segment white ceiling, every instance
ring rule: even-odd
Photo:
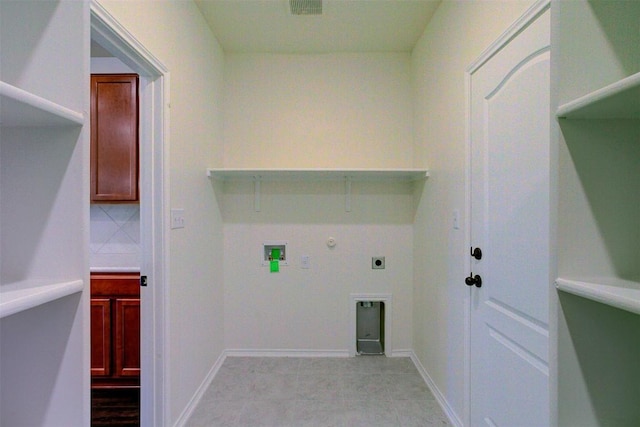
[[[323,14],[316,16],[293,16],[289,10],[289,0],[195,0],[225,52],[312,53],[341,52],[408,52],[412,50],[441,0],[323,0]]]

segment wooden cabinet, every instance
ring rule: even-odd
[[[109,376],[111,372],[111,302],[109,298],[91,298],[91,376]]]
[[[91,274],[91,365],[92,387],[132,387],[139,386],[140,364],[140,319],[139,274],[120,274]]]
[[[134,74],[92,74],[91,79],[91,202],[138,202],[138,76]]]

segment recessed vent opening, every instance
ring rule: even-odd
[[[289,0],[291,15],[322,15],[322,0]]]
[[[384,301],[358,301],[356,309],[356,350],[358,355],[384,355],[385,305]]]

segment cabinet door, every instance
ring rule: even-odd
[[[111,301],[107,298],[91,299],[91,375],[103,377],[111,375]]]
[[[140,375],[140,299],[117,299],[115,302],[115,329],[114,362],[115,376],[136,377]]]
[[[91,75],[91,200],[99,202],[127,202],[138,201],[138,76],[134,74],[124,75]]]

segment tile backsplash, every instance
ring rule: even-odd
[[[107,270],[118,269],[126,270],[139,269],[140,265],[140,223],[139,204],[92,204],[90,208],[90,266],[93,271],[103,269]]]

